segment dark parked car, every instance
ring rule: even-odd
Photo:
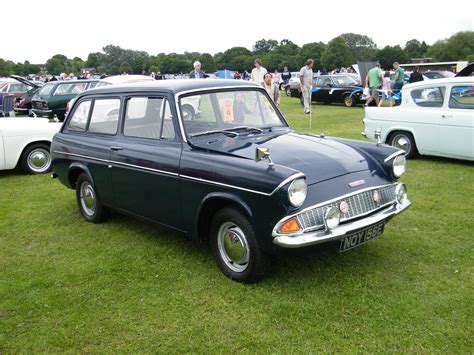
[[[16,114],[27,114],[32,116],[31,110],[32,106],[31,100],[34,95],[40,90],[44,83],[39,81],[31,81],[22,77],[15,75],[10,75],[10,77],[25,85],[27,89],[27,91],[19,96],[15,98],[15,102],[13,107]]]
[[[332,74],[330,75],[319,75],[313,78],[312,97],[312,102],[333,103],[342,103],[349,108],[365,102],[361,99],[363,90],[360,84],[352,74]],[[300,98],[300,100],[303,100],[299,86],[297,87],[299,88],[291,89],[291,96]]]
[[[32,97],[32,110],[37,116],[48,117],[52,118],[56,115],[59,121],[63,121],[65,117],[67,103],[73,98],[83,91],[93,87],[98,83],[98,80],[77,80],[73,81],[55,81],[47,83]]]
[[[75,190],[79,210],[86,220],[95,223],[102,221],[111,209],[165,225],[185,233],[192,239],[209,242],[217,262],[224,274],[235,280],[247,282],[255,281],[263,276],[269,265],[268,254],[279,254],[287,248],[302,248],[321,243],[338,243],[340,252],[352,249],[380,235],[389,219],[410,207],[405,185],[396,181],[405,171],[404,151],[385,145],[321,136],[300,134],[292,131],[274,103],[260,86],[242,81],[222,80],[168,80],[91,89],[79,95],[59,133],[55,135],[51,148],[53,173],[64,185]],[[193,119],[183,119],[183,107],[198,100],[200,109]]]

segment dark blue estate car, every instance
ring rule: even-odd
[[[86,91],[79,95],[60,132],[55,135],[51,148],[53,173],[64,185],[75,190],[79,209],[86,220],[95,223],[102,221],[111,209],[165,225],[183,232],[193,239],[209,241],[218,264],[226,276],[238,281],[251,282],[262,278],[269,265],[268,254],[277,254],[286,248],[301,248],[316,244],[338,242],[340,251],[352,249],[380,235],[389,219],[410,206],[405,185],[396,181],[405,171],[405,159],[402,151],[389,146],[343,139],[297,133],[292,130],[263,88],[246,82],[226,80],[176,80],[105,87]]]

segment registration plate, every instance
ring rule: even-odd
[[[345,237],[341,241],[339,251],[342,252],[349,250],[366,243],[371,240],[379,236],[383,233],[384,225],[384,221],[379,223],[371,226],[367,228],[354,233]]]

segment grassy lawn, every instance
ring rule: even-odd
[[[403,179],[414,204],[407,212],[391,221],[380,238],[343,255],[330,251],[313,251],[304,255],[278,258],[272,273],[259,284],[245,285],[232,282],[221,273],[207,248],[194,245],[178,234],[119,215],[99,226],[85,222],[80,215],[75,200],[75,194],[47,175],[29,176],[14,172],[0,172],[0,353],[61,352],[167,352],[232,353],[237,352],[290,353],[338,352],[351,353],[472,353],[474,348],[473,319],[473,293],[474,167],[471,163],[435,158],[421,158],[409,161],[408,170]],[[313,105],[312,132],[361,139],[363,109],[331,105]],[[281,107],[293,128],[309,133],[309,115],[304,115],[298,100],[284,97]]]

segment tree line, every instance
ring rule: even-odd
[[[264,66],[271,71],[277,69],[281,71],[285,65],[292,71],[299,70],[307,58],[314,58],[314,68],[331,70],[335,68],[347,67],[359,61],[379,61],[383,68],[390,68],[393,62],[408,63],[413,58],[431,57],[434,62],[466,60],[470,62],[474,61],[474,31],[457,32],[448,39],[438,41],[430,46],[416,39],[409,40],[403,48],[399,45],[389,46],[379,49],[372,39],[366,35],[346,33],[334,38],[326,44],[322,42],[307,43],[300,47],[287,38],[282,40],[264,39],[256,41],[252,50],[242,47],[234,47],[214,55],[207,53],[192,52],[151,55],[144,51],[131,50],[112,45],[105,46],[102,52],[90,53],[85,61],[78,57],[71,59],[58,53],[46,61],[45,68],[47,73],[55,75],[62,73],[77,73],[86,68],[93,68],[96,72],[112,75],[124,72],[138,74],[145,72],[178,73],[186,73],[192,70],[192,63],[199,59],[205,72],[213,72],[219,69],[225,69],[243,71],[252,69],[255,57],[261,58]],[[12,74],[23,75],[40,73],[41,68],[27,61],[20,63],[0,59],[0,76]]]

